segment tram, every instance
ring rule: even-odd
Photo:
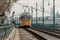
[[[32,17],[30,13],[28,12],[23,12],[21,16],[20,17],[20,27],[25,27],[23,28],[27,27],[31,27],[31,21]]]

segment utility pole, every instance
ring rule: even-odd
[[[36,2],[36,26],[37,24],[37,11],[38,9],[37,8],[38,4]]]
[[[33,22],[33,6],[31,6],[31,10],[32,18],[32,24]]]
[[[23,6],[23,9],[25,13],[26,11],[25,6]]]
[[[43,7],[42,14],[42,23],[44,27],[44,0],[42,0],[42,9]]]
[[[30,14],[30,7],[28,7],[28,11]]]
[[[55,0],[53,0],[53,24],[55,28]]]
[[[33,17],[33,7],[31,5],[31,13]]]
[[[26,12],[26,9],[24,9],[24,12]]]

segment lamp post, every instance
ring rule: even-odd
[[[13,23],[15,27],[14,17],[15,11],[13,11],[12,17],[13,19]]]

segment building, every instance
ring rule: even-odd
[[[56,18],[60,18],[60,16],[59,12],[57,12],[56,17]]]

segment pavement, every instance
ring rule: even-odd
[[[16,27],[16,33],[14,39],[15,40],[20,40],[19,31],[18,27],[17,29]]]

